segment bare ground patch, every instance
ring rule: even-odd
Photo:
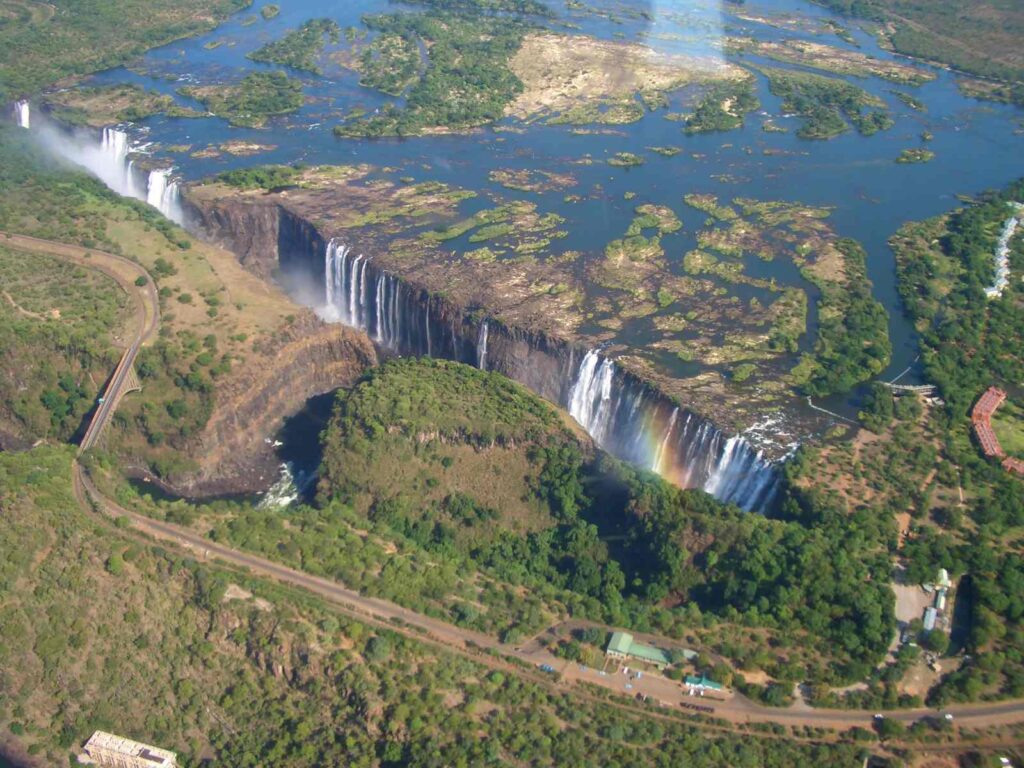
[[[528,35],[510,63],[511,69],[523,83],[525,89],[506,110],[507,114],[523,119],[545,113],[559,113],[593,100],[629,98],[639,93],[655,93],[674,90],[691,83],[715,80],[738,80],[749,76],[744,70],[719,59],[664,55],[643,45],[601,40],[584,36],[569,36],[543,32]]]

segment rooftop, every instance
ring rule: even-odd
[[[714,690],[720,690],[723,688],[722,684],[716,682],[703,675],[699,676],[689,675],[684,678],[685,684],[689,686],[698,687]]]
[[[660,665],[668,665],[672,663],[670,655],[662,649],[636,642],[630,633],[622,632],[613,632],[607,647],[607,653],[617,653]]]
[[[620,653],[625,655],[630,653],[630,649],[633,644],[633,635],[623,632],[614,632],[611,637],[608,644],[607,651]]]
[[[96,730],[86,743],[84,749],[91,757],[93,752],[113,753],[143,760],[150,764],[155,768],[173,768],[176,764],[176,753],[105,732]]]

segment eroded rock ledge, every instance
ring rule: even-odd
[[[185,194],[185,204],[194,224],[210,239],[235,252],[246,267],[262,276],[303,274],[307,300],[314,305],[324,303],[324,255],[330,238],[337,238],[367,256],[371,281],[384,272],[405,283],[421,317],[429,315],[434,328],[433,353],[472,363],[481,319],[490,318],[489,367],[507,374],[552,401],[564,404],[584,352],[609,342],[606,334],[583,331],[585,288],[559,260],[493,260],[459,257],[442,249],[429,233],[457,219],[459,196],[450,188],[425,184],[396,188],[387,182],[349,183],[366,175],[362,168],[331,170],[348,178],[319,180],[273,191],[236,189],[219,183],[192,186]],[[739,433],[764,420],[765,413],[791,402],[789,394],[778,391],[733,390],[718,374],[710,371],[679,380],[629,350],[613,343],[606,349],[638,386],[649,388],[655,396],[679,403],[686,411],[711,421],[727,433]],[[769,456],[778,459],[787,448],[774,434],[753,434],[755,444]],[[413,346],[432,343],[421,338],[413,340]],[[800,439],[790,431],[786,443]],[[411,220],[420,231],[412,233]]]
[[[273,340],[258,350],[259,360],[242,368],[218,384],[213,414],[190,451],[201,468],[189,476],[170,478],[167,485],[179,495],[197,497],[217,494],[261,492],[276,479],[278,460],[265,438],[276,433],[288,415],[298,412],[309,398],[340,388],[352,386],[367,368],[377,364],[376,350],[364,334],[342,326],[324,323],[308,311],[300,311],[295,322]]]

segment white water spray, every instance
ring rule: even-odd
[[[600,447],[622,459],[647,467],[684,487],[702,489],[722,501],[734,503],[748,510],[761,508],[770,502],[777,489],[778,472],[743,436],[727,437],[709,421],[688,413],[680,420],[681,407],[668,408],[661,398],[647,399],[646,389],[622,375],[613,361],[592,350],[583,357],[568,393],[567,406],[570,413]]]
[[[30,103],[26,100],[20,100],[15,103],[14,110],[14,115],[17,125],[21,128],[26,129],[30,129]]]
[[[179,224],[184,223],[184,214],[180,202],[179,184],[172,177],[173,169],[167,168],[145,171],[136,160],[146,146],[133,144],[127,131],[118,127],[105,127],[99,136],[81,131],[71,133],[57,129],[43,119],[33,130],[47,148],[69,161],[85,168],[116,193],[148,203],[159,210],[168,218]],[[28,105],[26,101],[24,120],[28,120]]]
[[[487,360],[487,350],[489,329],[487,320],[483,320],[478,333],[477,352],[477,367],[481,370],[486,370]]]

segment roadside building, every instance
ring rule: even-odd
[[[176,753],[102,731],[96,731],[84,745],[84,755],[79,756],[79,763],[93,764],[107,768],[177,768]]]
[[[636,642],[632,634],[625,632],[613,632],[606,649],[606,656],[618,660],[625,661],[633,659],[651,664],[659,669],[663,669],[673,663],[670,655],[662,649]]]
[[[971,417],[975,434],[984,454],[990,458],[1003,458],[1005,454],[991,425],[991,417],[1001,404],[1005,401],[1007,394],[1004,390],[992,386],[978,399],[972,410]]]
[[[712,680],[703,675],[697,676],[689,675],[684,678],[684,682],[689,688],[700,691],[705,690],[719,691],[723,690],[723,685]]]

